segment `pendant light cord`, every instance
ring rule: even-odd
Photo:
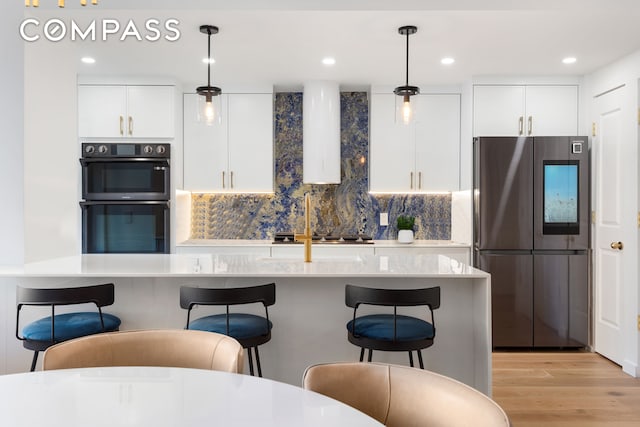
[[[208,58],[207,62],[208,68],[208,79],[207,86],[211,86],[210,80],[211,70],[211,53],[210,55],[211,47],[211,30],[207,28],[208,40]]]
[[[408,86],[409,68],[409,31],[407,31],[406,36],[406,80],[405,85]]]

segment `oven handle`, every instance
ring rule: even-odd
[[[129,201],[107,200],[102,201],[80,201],[80,206],[105,205],[163,205],[169,207],[170,203],[169,201]]]
[[[136,158],[112,157],[110,158],[83,158],[79,159],[80,163],[84,166],[90,163],[99,163],[122,162],[151,162],[160,163],[166,166],[169,166],[169,160],[161,158]]]

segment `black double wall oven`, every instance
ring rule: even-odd
[[[151,143],[83,143],[80,162],[82,170],[82,200],[80,204],[82,211],[82,253],[169,253],[170,217],[169,213],[170,193],[170,145]]]

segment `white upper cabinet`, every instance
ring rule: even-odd
[[[80,85],[78,89],[79,137],[112,138],[173,138],[175,118],[174,86],[131,86],[109,85]]]
[[[406,126],[396,122],[396,103],[400,98],[393,94],[372,94],[371,104],[370,165],[370,191],[392,193],[454,191],[459,189],[460,123],[460,94],[427,94],[411,97],[415,110],[414,122]]]
[[[578,85],[475,85],[474,90],[474,136],[569,136],[578,134]]]
[[[222,119],[221,123],[210,126],[197,121],[197,94],[184,94],[184,189],[193,192],[211,192],[250,193],[273,192],[274,173],[273,152],[273,94],[263,93],[259,94],[221,94]]]

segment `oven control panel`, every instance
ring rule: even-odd
[[[82,143],[82,158],[170,158],[170,144],[148,143]]]

